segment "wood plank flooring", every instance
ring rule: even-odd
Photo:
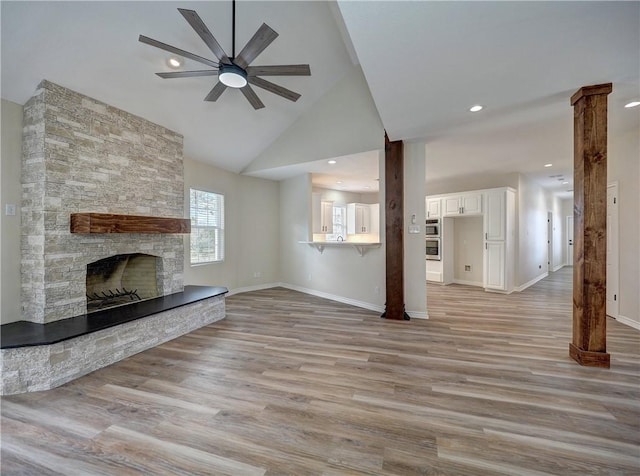
[[[571,268],[565,268],[521,293],[504,296],[469,287],[428,285],[429,320],[385,321],[372,312],[280,288],[241,294],[227,298],[227,319],[95,372],[55,390],[2,398],[1,473],[5,475],[261,474],[326,475],[362,474],[381,475],[441,474],[448,475],[627,475],[640,475],[640,332],[607,319],[611,370],[577,366],[567,355],[571,334]]]

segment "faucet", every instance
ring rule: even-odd
[[[337,241],[341,242],[345,240],[343,238],[340,234],[339,236],[338,234]]]

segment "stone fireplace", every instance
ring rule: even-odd
[[[21,286],[22,320],[3,325],[0,365],[1,382],[0,391],[3,395],[50,389],[105,366],[224,318],[226,287],[183,286],[184,249],[184,230],[146,229],[138,226],[124,230],[77,231],[71,229],[71,215],[102,215],[127,217],[137,223],[152,220],[184,221],[184,193],[182,136],[159,125],[47,81],[42,81],[35,94],[24,106],[21,221]]]
[[[184,198],[182,136],[159,125],[44,80],[32,98],[25,104],[22,176],[22,298],[23,320],[39,323],[48,323],[86,313],[88,308],[87,271],[89,265],[114,256],[150,255],[156,257],[156,295],[166,295],[183,290],[184,237],[178,234],[111,233],[101,234],[71,234],[70,229],[71,213],[90,212],[182,218],[184,214]]]

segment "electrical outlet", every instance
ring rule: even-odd
[[[5,214],[8,216],[15,216],[16,214],[16,205],[14,204],[6,204],[5,209]]]
[[[374,289],[375,294],[378,295],[380,294],[380,288],[379,286],[375,286]]]
[[[470,273],[471,269],[471,265],[465,265],[464,268],[465,268],[465,272],[469,271]]]
[[[310,272],[308,275],[308,281],[311,281],[312,279],[312,275]]]
[[[256,271],[253,273],[253,277],[255,278],[259,278],[261,277],[261,273],[260,271]]]

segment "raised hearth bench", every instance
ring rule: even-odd
[[[140,352],[173,339],[221,319],[225,318],[225,294],[229,291],[224,287],[185,286],[184,291],[148,300],[44,324],[21,321],[0,325],[0,372],[1,378],[0,395],[6,395],[51,389]]]

